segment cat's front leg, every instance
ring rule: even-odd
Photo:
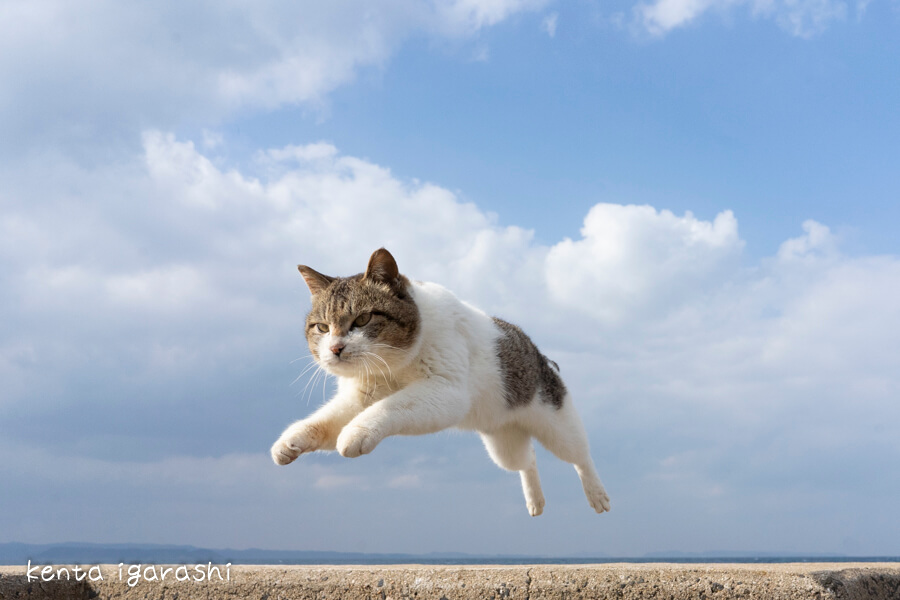
[[[286,429],[272,447],[270,452],[274,462],[279,465],[286,465],[293,461],[302,454],[326,448],[331,428],[328,423],[318,422],[311,419],[305,419],[294,423]]]
[[[358,425],[348,425],[338,436],[336,447],[341,456],[353,458],[370,453],[385,437],[380,430],[372,426]]]
[[[436,432],[457,425],[465,416],[469,408],[468,396],[463,391],[463,386],[445,378],[435,378],[413,383],[368,407],[347,424],[337,437],[336,448],[344,457],[357,457],[370,452],[386,437],[393,435],[421,435]]]
[[[339,384],[338,393],[326,404],[307,418],[294,423],[285,430],[272,447],[270,451],[273,461],[279,465],[286,465],[305,453],[320,450],[334,450],[340,432],[363,408],[359,393],[347,385],[343,390]]]

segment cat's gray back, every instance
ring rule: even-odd
[[[549,359],[541,353],[529,337],[521,328],[497,317],[491,318],[499,331],[496,343],[496,352],[501,372],[506,402],[512,408],[528,405],[539,392],[541,401],[552,405],[557,409],[561,408],[566,392],[566,388],[555,367],[555,363],[551,366]]]

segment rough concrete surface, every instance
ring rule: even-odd
[[[129,587],[127,567],[108,565],[94,571],[95,582],[66,580],[64,572],[48,581],[27,580],[25,567],[0,567],[0,599],[85,599],[120,600],[139,599],[182,600],[205,599],[314,600],[488,599],[503,600],[621,599],[788,600],[825,599],[854,600],[900,600],[900,563],[794,563],[790,564],[634,564],[499,566],[487,565],[443,566],[431,565],[341,566],[243,566],[219,567],[226,580],[176,581],[174,568],[165,574],[165,581],[158,581],[162,574],[161,566],[142,566],[141,580]],[[104,580],[95,580],[101,572]]]

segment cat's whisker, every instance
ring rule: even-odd
[[[390,377],[386,376],[383,369],[376,363],[372,363],[373,367],[378,369],[382,377],[385,381],[390,391],[392,392],[394,391],[390,383],[392,377],[392,373],[390,372],[390,368],[386,361],[381,357],[375,353],[369,352],[365,352],[366,357],[373,356],[382,361],[388,369]]]
[[[388,371],[389,379],[387,378],[385,379],[389,382],[393,378],[393,374],[389,364],[385,359],[376,353],[372,353],[368,353],[373,356],[382,362]],[[383,370],[381,375],[384,376]],[[380,372],[382,370],[379,368]],[[389,386],[390,388],[390,383]]]
[[[313,359],[313,357],[311,353],[304,356],[299,357],[289,362],[289,364],[292,364],[300,360],[307,359]]]
[[[327,379],[328,373],[317,364],[317,369],[314,375],[310,379],[304,389],[304,395],[308,389],[309,391],[306,402],[308,406],[311,399],[311,396],[314,390],[317,386],[317,382],[319,377],[323,377],[323,379]],[[324,387],[324,381],[323,384]]]
[[[311,364],[306,366],[302,372],[290,383],[291,387],[295,383],[300,379],[314,367],[320,368],[316,362],[312,362]]]
[[[307,383],[304,388],[300,395],[305,394],[310,385],[310,383],[314,380],[316,373],[312,373],[314,374],[307,379]]]
[[[400,348],[389,344],[379,342],[375,342],[370,344],[373,347],[383,347],[399,351],[403,351],[404,350]]]
[[[329,373],[323,369],[322,372],[322,398],[323,404],[327,399],[327,389],[328,383]]]
[[[365,360],[367,367],[367,371],[371,373],[371,377],[373,382],[372,385],[372,389],[373,395],[377,387],[377,377],[374,372],[375,365],[371,363],[367,356]]]
[[[365,353],[359,355],[361,367],[366,370],[364,374],[365,378],[363,381],[363,387],[365,388],[367,395],[369,392],[369,366],[368,361],[366,358]]]
[[[312,376],[308,378],[307,383],[301,393],[301,395],[306,395],[307,392],[310,387],[311,383],[315,380],[318,375],[318,371],[315,371]],[[308,403],[308,398],[307,400],[307,405]]]
[[[326,371],[322,370],[323,375],[324,374],[322,387],[323,393],[322,391],[322,396],[323,404],[326,400],[326,386],[328,378],[328,374]]]
[[[366,371],[366,376],[365,385],[367,393],[373,393],[377,387],[377,380],[371,372],[369,368],[369,363],[368,359],[366,355],[369,353],[364,353],[361,355],[362,363]],[[369,384],[370,375],[375,382],[371,389],[369,389],[370,383]]]
[[[393,393],[394,389],[391,385],[391,378],[384,374],[384,370],[375,362],[370,363],[373,368],[378,369],[378,373],[379,372],[387,385],[389,390]],[[386,367],[388,367],[388,371],[390,374],[390,366],[379,356],[373,352],[365,352],[367,362],[369,360],[368,356],[373,356],[385,364]]]
[[[313,375],[309,380],[304,390],[304,394],[306,397],[306,404],[309,405],[311,398],[311,396],[317,385],[318,379],[322,375],[321,367],[315,371]]]

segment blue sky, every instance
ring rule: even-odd
[[[900,418],[900,259],[894,224],[900,216],[898,2],[661,0],[655,3],[483,0],[222,4],[129,6],[101,0],[74,5],[49,1],[5,2],[0,13],[0,472],[4,485],[0,541],[153,542],[211,546],[371,551],[631,555],[664,551],[900,553],[894,505],[900,490],[900,447],[893,424]],[[299,376],[307,364],[301,324],[310,302],[296,263],[337,275],[361,271],[371,251],[384,244],[396,255],[402,272],[444,284],[463,298],[523,326],[562,368],[589,430],[595,460],[613,501],[611,514],[592,514],[570,467],[539,451],[548,509],[536,520],[526,515],[517,476],[496,469],[475,436],[457,433],[389,440],[361,460],[316,454],[279,469],[267,451],[285,425],[320,404],[329,387]]]
[[[530,215],[504,221],[530,227],[549,241],[574,233],[585,213],[596,201],[647,203],[681,213],[688,209],[709,219],[725,207],[737,211],[754,256],[769,254],[806,219],[836,217],[844,227],[872,229],[859,242],[861,251],[890,251],[891,236],[878,240],[877,223],[895,215],[898,178],[889,168],[900,127],[895,104],[898,83],[887,58],[898,53],[895,9],[888,3],[868,7],[865,17],[809,39],[789,35],[765,19],[749,19],[737,9],[728,23],[711,16],[661,39],[597,22],[615,10],[576,4],[547,7],[559,20],[553,39],[540,28],[538,15],[525,15],[481,34],[475,43],[449,47],[425,41],[408,45],[386,69],[373,72],[331,95],[327,117],[315,120],[288,108],[249,119],[253,139],[280,146],[301,138],[326,139],[391,168],[399,175],[439,182],[494,212]],[[472,58],[482,48],[488,48],[488,61]],[[779,207],[777,216],[760,210],[761,205]],[[862,196],[872,202],[849,202],[848,198]]]

